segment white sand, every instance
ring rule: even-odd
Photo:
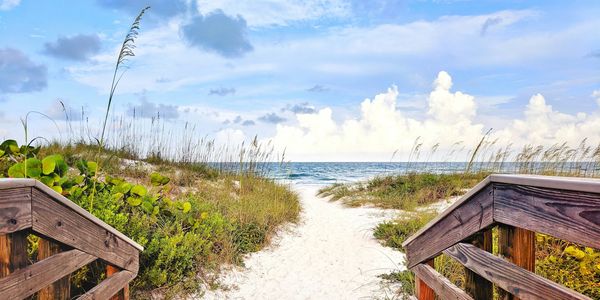
[[[377,275],[404,268],[401,264],[405,257],[402,253],[380,245],[372,236],[372,230],[382,220],[392,218],[396,212],[370,208],[345,208],[341,204],[316,197],[317,187],[304,185],[295,187],[299,193],[303,210],[300,223],[282,232],[271,247],[248,256],[245,260],[246,268],[235,268],[224,273],[222,283],[231,289],[227,291],[221,290],[207,292],[202,299],[367,299],[380,298],[393,295],[386,287],[382,286]]]

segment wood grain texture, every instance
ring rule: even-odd
[[[60,253],[22,269],[18,270],[6,277],[0,279],[0,299],[21,299],[30,296],[42,288],[90,263],[96,259],[95,257],[79,250],[72,250]]]
[[[424,282],[438,295],[440,299],[457,300],[472,300],[473,298],[469,296],[466,292],[457,287],[446,278],[429,265],[425,264],[418,264],[411,269],[420,280]]]
[[[534,187],[502,184],[494,183],[494,221],[546,234],[594,248],[600,248],[600,194]]]
[[[20,188],[15,188],[0,190],[0,234],[6,234],[29,228],[31,227],[31,221],[32,217],[31,212],[31,187],[22,187]]]
[[[138,267],[138,250],[131,245],[95,223],[57,202],[53,198],[35,188],[32,192],[33,198],[32,204],[33,226],[34,231],[48,237],[77,249],[81,250],[95,256],[124,269],[137,273]]]
[[[64,277],[39,290],[38,295],[38,300],[51,300],[58,299],[65,300],[70,299],[70,273]],[[38,261],[41,261],[62,252],[67,249],[63,246],[55,242],[40,238],[38,241]]]
[[[525,270],[503,259],[469,244],[460,243],[447,249],[444,253],[450,256],[468,268],[505,290],[522,299],[538,299],[542,300],[551,299],[555,300],[578,299],[591,299],[583,295],[533,273]]]
[[[100,299],[104,300],[109,299],[114,295],[120,290],[124,288],[136,275],[135,273],[129,271],[123,270],[109,277],[103,281],[95,287],[77,299],[82,300],[100,300]]]
[[[415,289],[417,297],[420,300],[435,300],[436,296],[435,291],[423,280],[418,276],[416,276],[415,279]],[[428,266],[433,267],[434,263],[433,259],[430,260],[423,264]],[[417,275],[416,272],[415,275]]]
[[[106,268],[106,276],[109,277],[121,271],[120,270],[120,269],[116,267],[109,265],[107,265]],[[110,300],[125,300],[125,289],[122,289],[110,298]]]
[[[489,226],[493,223],[492,194],[492,186],[488,185],[452,211],[448,213],[434,225],[414,238],[411,242],[405,245],[408,264],[409,268],[432,258],[440,254],[443,250]]]
[[[500,224],[498,227],[498,247],[499,255],[514,264],[530,272],[535,272],[535,232],[520,228],[508,225]],[[520,299],[502,289],[498,289],[499,299],[506,300],[517,300]]]
[[[492,299],[493,295],[493,284],[489,281],[475,272],[465,266],[465,292],[471,296],[474,300],[485,300]],[[469,241],[473,246],[489,253],[492,253],[492,233],[491,228],[476,234]]]
[[[27,255],[27,237],[29,234],[29,230],[24,230],[0,236],[0,278],[7,276],[12,273],[27,266],[29,262]]]

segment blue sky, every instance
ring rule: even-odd
[[[44,112],[57,120],[65,119],[57,101],[62,100],[72,112],[84,110],[91,124],[100,124],[117,50],[134,17],[146,4],[152,7],[143,18],[137,48],[115,97],[114,115],[129,116],[135,107],[138,117],[150,117],[158,113],[174,128],[188,122],[198,125],[199,134],[237,142],[256,136],[286,148],[293,160],[386,160],[394,150],[408,150],[418,136],[428,145],[458,141],[473,145],[492,126],[496,137],[517,145],[528,143],[550,144],[561,140],[575,143],[585,137],[598,143],[600,85],[600,3],[596,1],[400,1],[348,1],[344,0],[270,1],[201,0],[197,1],[56,1],[0,0],[0,137],[22,138],[19,119],[32,110]],[[29,127],[36,135],[57,136],[57,130],[43,119],[34,118]]]

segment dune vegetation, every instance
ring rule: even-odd
[[[502,149],[495,152],[487,149],[494,144],[482,142],[470,156],[470,162],[464,164],[464,171],[442,174],[429,172],[392,174],[378,177],[362,182],[343,184],[335,184],[321,189],[320,194],[350,206],[370,205],[382,208],[402,210],[395,220],[380,223],[374,230],[374,236],[387,246],[404,251],[401,245],[405,240],[424,226],[440,212],[438,208],[446,206],[452,199],[456,199],[491,173],[512,173],[586,177],[600,177],[600,146],[588,146],[585,139],[577,148],[571,148],[564,144],[558,144],[550,147],[534,146],[526,146],[520,152],[513,154]],[[600,251],[541,234],[536,234],[536,273],[595,299],[600,299]],[[443,254],[435,259],[435,269],[460,287],[464,287],[464,268],[457,262]],[[414,293],[414,274],[404,269],[381,276],[383,280],[395,286],[400,286],[396,296],[401,299]],[[493,229],[493,238],[497,240],[497,230]],[[486,152],[491,155],[482,156],[482,151]]]

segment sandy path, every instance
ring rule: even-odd
[[[246,268],[236,268],[224,274],[223,283],[231,287],[229,291],[220,290],[208,292],[203,299],[371,299],[385,296],[387,292],[385,288],[380,286],[380,281],[377,275],[399,268],[403,258],[403,254],[380,245],[372,236],[372,230],[381,220],[394,216],[392,211],[385,212],[375,208],[346,208],[336,203],[315,196],[318,188],[313,186],[297,186],[303,208],[301,222],[284,231],[268,249],[252,254],[245,259]]]

